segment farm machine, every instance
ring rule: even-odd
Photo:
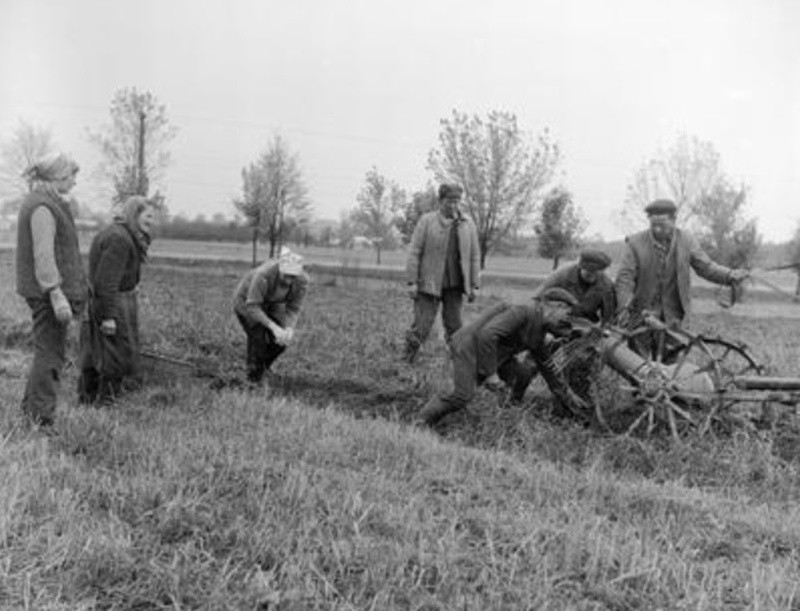
[[[581,398],[576,416],[593,421],[612,433],[649,435],[666,431],[678,440],[694,431],[702,434],[722,428],[742,427],[751,428],[774,419],[782,414],[796,415],[796,407],[800,400],[800,378],[769,377],[744,345],[728,340],[669,327],[653,316],[645,315],[631,328],[595,325],[584,321],[574,321],[573,338],[554,350],[551,359],[552,367],[575,395]],[[649,344],[648,352],[632,348],[638,344]]]

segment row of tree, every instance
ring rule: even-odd
[[[546,128],[534,138],[520,127],[514,114],[494,110],[483,117],[455,111],[441,121],[438,142],[428,155],[427,166],[434,182],[456,182],[464,188],[464,209],[477,226],[483,268],[488,255],[518,233],[536,234],[540,255],[552,259],[557,267],[560,258],[579,244],[587,223],[568,188],[560,180],[561,149]],[[678,203],[680,223],[699,233],[702,243],[718,261],[737,266],[749,263],[761,242],[755,220],[744,218],[749,188],[735,183],[721,170],[720,156],[711,143],[681,134],[672,148],[660,151],[634,171],[622,212],[623,217],[641,216],[642,206],[656,197],[670,197]],[[166,108],[150,93],[130,88],[116,92],[110,105],[110,123],[87,134],[102,156],[95,173],[106,187],[112,205],[132,194],[140,194],[165,204],[160,189],[151,194],[151,184],[159,184],[170,161],[169,145],[176,133],[167,116]],[[272,258],[286,239],[303,235],[311,219],[311,203],[298,154],[277,134],[259,156],[241,171],[242,193],[232,204],[250,225],[254,261],[259,239],[267,240]],[[420,215],[436,206],[435,188],[431,183],[411,193],[373,167],[368,170],[353,207],[340,221],[340,241],[361,235],[375,247],[378,264],[383,250],[408,240]],[[53,148],[52,132],[21,123],[11,140],[0,147],[0,185],[6,198],[10,190],[19,194],[31,188],[20,175],[31,162]]]
[[[485,119],[454,111],[450,117],[442,120],[438,146],[430,152],[427,165],[436,182],[454,182],[464,186],[464,209],[476,223],[481,253],[481,267],[485,266],[486,256],[511,235],[525,228],[544,201],[542,221],[536,225],[543,254],[556,260],[573,246],[586,224],[565,188],[552,188],[560,160],[560,149],[546,130],[532,142],[511,113],[491,111]],[[243,198],[235,202],[236,207],[250,222],[253,228],[254,254],[258,233],[265,235],[270,245],[270,256],[279,247],[284,235],[283,224],[290,219],[302,222],[308,215],[306,192],[297,156],[290,153],[284,139],[275,137],[265,152],[243,172]],[[419,216],[435,206],[436,196],[434,187],[430,185],[411,194],[373,167],[366,172],[364,184],[356,197],[356,205],[347,214],[343,224],[348,223],[374,245],[379,265],[382,250],[391,247],[400,240],[408,241]]]

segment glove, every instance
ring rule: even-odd
[[[750,276],[750,271],[746,269],[732,269],[729,274],[728,280],[729,284],[734,285],[739,284]]]
[[[110,336],[115,335],[117,330],[116,321],[113,319],[106,319],[101,322],[100,329],[101,333],[105,335]]]
[[[277,343],[282,346],[286,346],[289,342],[291,338],[289,333],[287,333],[287,330],[278,326],[274,327],[271,330],[276,342]]]
[[[72,309],[62,290],[58,286],[50,291],[49,295],[51,306],[54,312],[55,316],[59,323],[66,325],[70,323],[72,319]]]

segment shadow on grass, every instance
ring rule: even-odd
[[[283,395],[300,399],[314,406],[325,407],[334,404],[347,406],[347,411],[358,418],[384,418],[396,421],[408,421],[428,397],[429,392],[420,387],[392,387],[392,385],[379,386],[354,379],[333,379],[311,374],[281,374],[273,376],[270,382],[271,388]]]

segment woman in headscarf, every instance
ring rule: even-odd
[[[97,234],[90,247],[89,262],[90,302],[81,332],[79,399],[83,403],[109,403],[120,393],[124,378],[138,378],[140,353],[137,297],[136,290],[140,280],[141,265],[145,261],[157,212],[152,202],[137,194],[126,199],[113,223]]]
[[[31,188],[21,205],[17,225],[16,272],[16,288],[18,293],[25,298],[31,310],[33,323],[34,355],[21,406],[23,412],[31,423],[44,427],[50,427],[54,421],[61,374],[66,358],[66,351],[70,322],[82,311],[87,295],[85,274],[82,267],[76,228],[68,194],[75,185],[79,166],[65,154],[49,155],[33,164],[23,174]]]
[[[234,300],[234,310],[238,320],[247,336],[247,349],[246,364],[248,381],[254,386],[264,385],[263,378],[273,363],[284,351],[293,338],[295,329],[305,296],[309,280],[303,269],[303,256],[283,248],[277,262],[267,261],[245,273],[235,289]]]

